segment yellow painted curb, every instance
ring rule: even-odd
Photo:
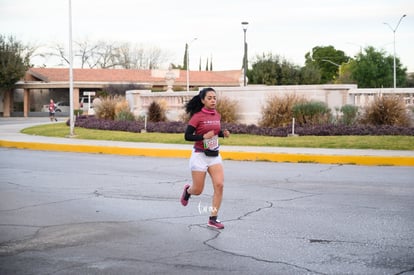
[[[186,158],[190,157],[192,151],[186,150],[174,149],[140,148],[130,148],[111,146],[102,146],[84,145],[62,144],[56,144],[29,142],[20,142],[6,141],[0,140],[0,147],[24,149],[54,151],[75,152],[86,153],[109,154],[123,155],[136,156],[142,156],[159,157]]]
[[[381,166],[414,166],[414,157],[394,156],[367,156],[359,155],[361,156],[343,155],[328,155],[306,154],[271,153],[253,152],[222,152],[221,154],[224,159],[238,160],[255,161],[283,162],[304,163],[338,164],[370,165]]]
[[[232,152],[223,150],[221,153],[223,159],[231,160],[250,161],[288,162],[299,163],[343,164],[365,165],[388,166],[414,166],[414,157],[408,156],[372,156],[330,155],[304,154],[273,153],[253,152]],[[66,144],[55,144],[31,142],[22,142],[6,141],[0,140],[0,147],[37,150],[74,152],[107,154],[112,154],[134,156],[164,157],[177,158],[189,158],[191,154],[191,150],[175,149],[143,148],[130,148],[111,146],[78,145]]]

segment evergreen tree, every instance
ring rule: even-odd
[[[14,84],[22,78],[25,74],[28,68],[30,67],[29,62],[30,53],[25,53],[25,48],[21,43],[17,41],[11,36],[7,38],[4,36],[0,35],[0,90],[9,90],[13,88]]]
[[[184,56],[182,69],[185,70],[187,70],[188,66],[187,61],[188,63],[188,45],[186,42],[185,47],[185,51]]]

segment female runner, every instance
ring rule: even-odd
[[[200,195],[204,188],[206,173],[208,172],[212,180],[213,188],[213,196],[212,201],[211,214],[207,225],[214,228],[223,229],[224,225],[217,219],[219,209],[222,201],[223,193],[224,174],[223,170],[222,159],[219,152],[219,137],[229,137],[231,133],[227,130],[221,130],[220,115],[216,110],[216,104],[217,100],[214,88],[204,88],[186,104],[185,109],[190,116],[189,122],[185,132],[185,140],[190,141],[194,141],[194,148],[189,163],[192,175],[192,185],[186,184],[181,199],[181,205],[186,206],[191,195]]]

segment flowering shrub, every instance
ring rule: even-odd
[[[295,134],[303,136],[329,136],[352,135],[403,135],[414,136],[414,127],[410,127],[383,125],[378,126],[357,124],[356,125],[334,124],[326,124],[322,125],[295,126]],[[92,116],[80,116],[76,119],[75,126],[80,127],[93,129],[125,131],[139,133],[145,128],[144,122],[140,121],[119,121],[99,119]],[[249,125],[233,123],[222,123],[222,128],[227,129],[234,134],[247,134],[269,136],[285,137],[292,133],[292,125],[280,127],[262,127],[255,125]],[[174,133],[184,133],[187,126],[187,123],[177,121],[175,122],[147,122],[147,132]],[[69,125],[69,121],[66,123]]]
[[[119,120],[103,119],[97,118],[93,116],[79,116],[75,122],[75,126],[78,127],[93,129],[106,130],[126,131],[133,132],[140,132],[144,127],[144,123],[137,121]]]

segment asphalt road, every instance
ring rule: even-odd
[[[191,198],[188,207],[182,207],[179,200],[183,185],[191,180],[187,159],[158,158],[24,150],[0,148],[0,274],[414,274],[414,169],[410,167],[335,165],[225,161],[225,193],[220,217],[226,228],[220,231],[206,227],[212,191],[211,182],[207,181],[205,192],[200,196]]]

